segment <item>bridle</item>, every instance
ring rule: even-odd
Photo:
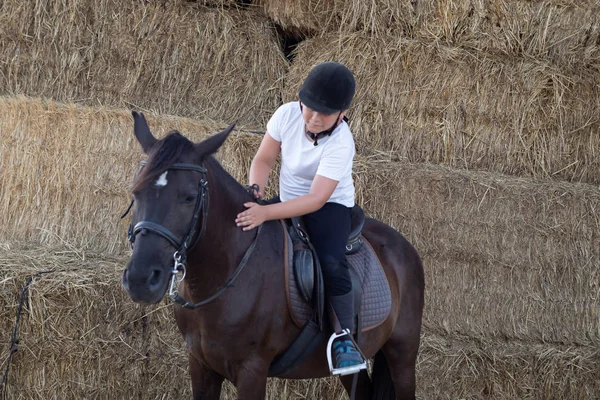
[[[207,170],[204,166],[184,163],[174,163],[166,170],[178,170],[199,172],[202,176],[198,183],[198,193],[192,218],[185,235],[181,240],[167,228],[154,222],[143,220],[134,225],[130,223],[128,230],[128,239],[133,249],[137,234],[141,232],[150,232],[160,236],[168,241],[176,250],[173,255],[174,265],[171,271],[171,280],[169,290],[169,298],[174,302],[186,308],[194,309],[204,305],[214,300],[230,287],[246,264],[257,242],[262,225],[257,228],[257,234],[244,255],[237,268],[225,284],[221,286],[215,294],[204,300],[196,303],[191,303],[180,296],[176,286],[185,279],[186,271],[187,252],[193,248],[204,234],[206,229],[206,223],[208,215],[209,199],[208,182],[206,178]],[[133,199],[121,218],[127,216],[135,203]],[[196,236],[198,220],[202,212],[201,228]],[[147,164],[143,160],[142,167]],[[180,272],[182,276],[178,278]]]

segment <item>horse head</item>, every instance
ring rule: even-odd
[[[219,149],[233,129],[233,124],[223,131],[199,143],[192,142],[176,131],[172,131],[164,138],[159,140],[154,137],[143,114],[133,111],[134,133],[144,152],[148,157],[133,181],[131,190],[133,198],[132,219],[128,234],[132,247],[132,256],[124,271],[122,281],[124,287],[135,302],[150,304],[159,302],[167,291],[169,282],[180,266],[184,266],[188,251],[194,246],[205,230],[208,208],[207,170],[204,165],[206,160]]]

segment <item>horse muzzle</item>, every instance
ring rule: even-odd
[[[158,265],[137,265],[132,261],[130,261],[123,272],[122,283],[124,287],[134,302],[145,304],[155,304],[161,301],[166,292],[171,274],[162,267]]]

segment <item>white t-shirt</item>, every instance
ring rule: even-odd
[[[305,135],[305,125],[302,115],[299,102],[291,102],[283,105],[277,109],[267,124],[267,133],[281,144],[280,198],[283,202],[309,193],[314,177],[318,175],[337,181],[338,183],[328,202],[334,202],[349,207],[353,207],[355,203],[355,192],[352,175],[353,160],[355,153],[355,147],[353,138],[347,123],[343,120],[330,135],[318,140],[317,146]]]

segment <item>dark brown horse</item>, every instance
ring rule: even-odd
[[[148,158],[132,184],[134,204],[130,237],[134,251],[123,275],[123,284],[133,301],[147,304],[160,302],[168,289],[179,302],[175,307],[176,322],[189,348],[189,365],[194,399],[218,400],[224,378],[230,381],[237,387],[238,399],[264,399],[269,365],[300,334],[289,313],[284,286],[284,238],[282,225],[277,221],[265,222],[259,229],[243,232],[234,222],[237,214],[244,209],[243,203],[252,200],[250,194],[211,156],[224,143],[233,126],[199,143],[193,143],[175,131],[159,141],[151,133],[143,115],[134,112],[134,132]],[[383,266],[391,289],[392,303],[390,315],[376,328],[364,332],[361,341],[365,357],[375,359],[371,377],[364,371],[359,375],[356,399],[415,399],[415,365],[419,345],[424,293],[423,268],[417,252],[402,235],[387,225],[367,218],[362,234],[375,251]],[[282,378],[301,379],[329,376],[329,370],[325,354],[325,345],[321,345],[305,362]],[[186,267],[186,273],[177,292],[173,290],[174,279]],[[352,374],[341,378],[346,390],[351,388]],[[192,309],[182,306],[182,299],[198,305]]]

